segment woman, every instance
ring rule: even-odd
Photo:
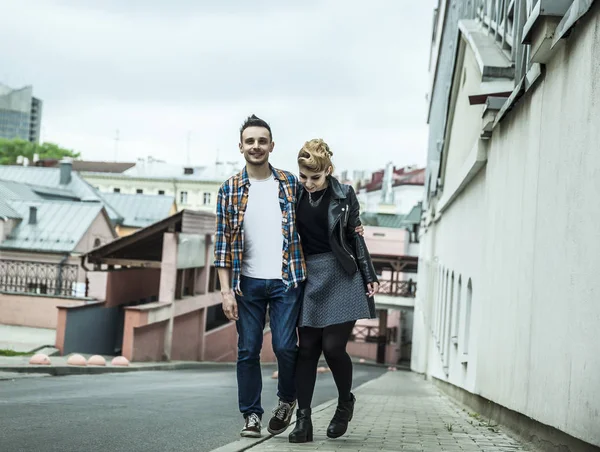
[[[352,382],[352,362],[346,351],[347,342],[357,319],[375,318],[374,294],[378,288],[378,280],[363,238],[354,229],[360,225],[358,200],[352,187],[341,184],[332,176],[333,166],[331,160],[332,152],[322,139],[315,139],[306,143],[298,154],[299,178],[303,187],[299,192],[297,208],[297,224],[307,265],[307,279],[299,322],[299,351],[296,376],[298,400],[297,423],[289,438],[291,443],[301,443],[313,440],[313,428],[311,418],[311,403],[315,386],[318,361],[322,351],[332,372],[338,391],[338,407],[327,431],[327,437],[334,438],[342,436],[346,431],[353,414],[355,398],[351,392]]]

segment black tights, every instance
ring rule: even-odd
[[[299,327],[299,351],[296,372],[298,403],[298,409],[310,408],[316,380],[318,362],[322,351],[331,371],[338,390],[340,400],[349,400],[352,384],[352,362],[346,351],[346,346],[355,324],[355,321],[324,327],[322,328]]]

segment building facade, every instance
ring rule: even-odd
[[[361,212],[379,214],[408,215],[414,206],[423,200],[423,188],[425,177],[425,169],[421,168],[407,167],[397,168],[390,162],[385,169],[373,173],[370,179],[365,182],[360,182],[357,188],[357,194],[361,207]]]
[[[20,139],[35,143],[39,143],[40,136],[42,109],[42,101],[33,96],[33,90],[32,86],[28,86],[18,89],[13,89],[0,83],[0,138],[13,139]]]
[[[225,180],[240,170],[235,164],[227,163],[219,163],[208,166],[189,166],[173,165],[150,158],[146,160],[139,160],[135,166],[120,173],[81,172],[82,177],[101,192],[132,194],[144,194],[165,195],[174,197],[179,210],[188,209],[215,213],[218,189]]]
[[[531,438],[548,434],[570,450],[593,450],[590,445],[600,446],[600,345],[596,338],[600,320],[596,276],[600,271],[600,241],[597,234],[600,209],[598,198],[600,90],[596,89],[600,64],[600,3],[588,1],[463,1],[440,1],[436,13],[432,47],[430,108],[429,113],[430,135],[423,221],[421,229],[418,284],[413,334],[412,369],[427,375],[441,386],[482,410],[478,412],[494,421],[500,418]]]

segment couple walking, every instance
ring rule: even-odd
[[[297,403],[297,423],[289,438],[290,443],[312,442],[311,404],[316,380],[318,361],[322,352],[330,368],[338,390],[338,406],[326,432],[328,437],[337,438],[345,433],[352,418],[356,399],[352,393],[352,362],[345,349],[356,320],[375,317],[374,295],[378,288],[378,280],[362,235],[358,201],[352,187],[338,182],[333,176],[332,152],[322,139],[307,141],[298,154],[299,180],[291,173],[271,167],[269,157],[275,146],[270,125],[253,115],[246,120],[240,131],[240,150],[246,161],[245,169],[222,184],[218,193],[215,261],[221,286],[223,312],[237,324],[238,338],[237,373],[239,408],[245,419],[241,436],[260,437],[263,411],[261,404],[262,381],[260,355],[268,306],[274,351],[278,364],[278,406],[274,408],[267,429],[274,436],[287,430]]]

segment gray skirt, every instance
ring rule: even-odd
[[[323,328],[327,326],[363,319],[375,318],[375,311],[373,299],[366,296],[367,289],[360,271],[350,275],[342,268],[333,252],[319,254],[306,257],[307,274],[299,322],[300,327],[306,326],[316,328]]]

